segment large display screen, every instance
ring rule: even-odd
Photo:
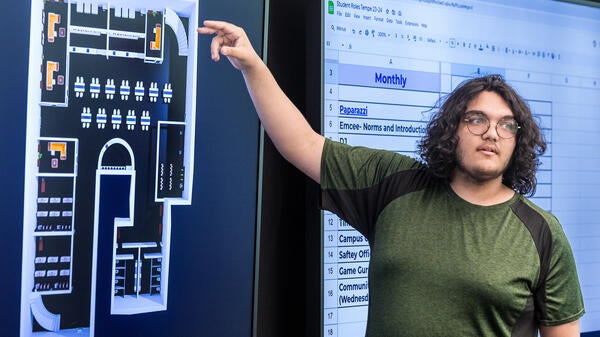
[[[106,3],[33,0],[32,5],[32,35],[31,52],[25,179],[21,314],[21,336],[64,336],[77,335],[92,337],[109,316],[142,314],[167,310],[172,220],[171,207],[191,204],[195,119],[196,49],[197,1],[148,2]]]
[[[253,305],[259,154],[259,123],[239,73],[227,61],[216,63],[209,57],[210,36],[197,36],[199,20],[222,17],[244,28],[258,53],[262,54],[264,0],[27,0],[2,3],[5,33],[0,35],[0,59],[5,65],[0,83],[0,96],[3,127],[0,142],[5,145],[0,153],[1,212],[0,241],[4,254],[0,284],[0,302],[4,308],[0,319],[0,337],[200,336],[205,337],[250,336],[253,328]]]
[[[486,74],[501,74],[527,101],[543,129],[548,146],[537,175],[538,186],[532,201],[555,215],[562,224],[574,252],[587,313],[581,320],[581,332],[600,331],[600,131],[600,9],[598,4],[577,4],[553,1],[453,1],[423,0],[401,1],[371,0],[323,0],[322,5],[322,130],[326,137],[345,143],[386,149],[415,157],[417,141],[423,136],[432,106],[464,80]],[[324,336],[364,336],[369,296],[367,279],[370,253],[368,241],[333,213],[322,212],[322,307]]]

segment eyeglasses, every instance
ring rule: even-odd
[[[488,118],[484,115],[478,113],[474,114],[469,114],[462,120],[465,122],[470,133],[474,135],[482,135],[486,133],[490,128],[491,124]],[[509,117],[504,117],[495,124],[495,128],[497,133],[500,138],[508,139],[513,138],[517,134],[520,127],[517,122],[513,118]]]

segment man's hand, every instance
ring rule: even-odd
[[[216,34],[213,38],[211,44],[211,58],[215,61],[220,60],[220,55],[225,55],[235,68],[244,72],[263,62],[253,48],[245,32],[242,28],[226,22],[220,21],[216,21],[206,20],[203,27],[197,28],[197,32],[201,34]]]
[[[210,46],[212,59],[218,61],[221,55],[226,56],[234,67],[241,71],[251,98],[264,128],[281,154],[291,163],[315,181],[320,182],[320,169],[321,157],[325,140],[324,137],[314,131],[301,113],[280,88],[272,74],[253,48],[244,30],[230,23],[219,21],[204,21],[204,26],[197,29],[199,34],[216,34],[213,38]]]

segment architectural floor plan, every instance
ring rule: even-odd
[[[179,225],[171,222],[171,206],[191,204],[195,121],[197,0],[153,1],[69,1],[32,0],[32,8],[25,178],[21,311],[21,336],[93,336],[96,312],[106,312],[112,315],[128,315],[167,310],[171,227]]]

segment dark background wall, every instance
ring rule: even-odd
[[[267,136],[264,142],[262,200],[259,243],[260,252],[258,268],[257,327],[258,336],[265,337],[287,336],[291,337],[320,336],[320,221],[318,185],[288,163],[279,155]],[[320,19],[319,0],[269,0],[267,52],[267,63],[281,87],[309,121],[315,130],[320,130],[320,111],[319,107],[320,87]]]
[[[259,137],[259,124],[240,75],[226,60],[215,64],[209,57],[210,37],[199,37],[195,164],[192,206],[174,206],[168,310],[164,312],[129,316],[115,316],[110,326],[101,328],[110,336],[248,336],[252,328],[252,310]],[[3,7],[4,30],[0,37],[0,62],[3,66],[0,82],[0,114],[2,122],[0,160],[0,215],[0,247],[2,252],[0,278],[0,302],[3,308],[0,324],[0,336],[19,336],[23,200],[30,10],[30,1],[17,1]],[[199,19],[220,19],[232,21],[245,28],[258,51],[262,52],[264,2],[260,0],[217,0],[211,1],[199,1]]]

